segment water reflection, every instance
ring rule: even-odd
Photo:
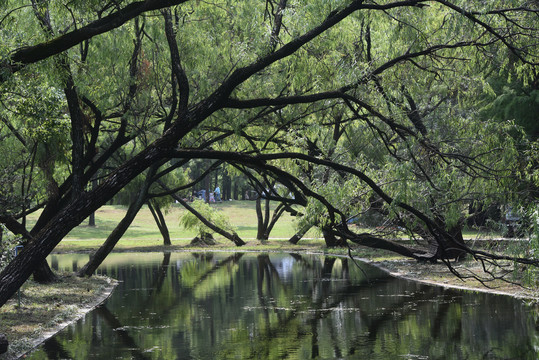
[[[520,302],[507,297],[447,290],[389,278],[375,268],[362,264],[360,269],[347,258],[341,258],[292,254],[196,253],[112,254],[98,271],[123,281],[107,303],[45,343],[39,350],[30,355],[30,359],[289,359],[337,359],[537,359],[539,342],[529,309]],[[88,257],[68,255],[50,257],[54,268],[81,267]]]

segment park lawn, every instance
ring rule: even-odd
[[[127,206],[115,205],[105,205],[95,212],[96,226],[88,226],[88,220],[86,220],[67,235],[56,248],[56,252],[92,251],[98,248],[124,216],[127,210]],[[164,244],[159,231],[148,208],[144,206],[140,211],[130,227],[116,246],[115,250],[122,251],[138,249],[142,251],[155,250]],[[240,237],[248,243],[243,249],[256,249],[261,243],[256,241],[257,221],[255,206],[255,201],[229,201],[209,204],[217,210],[224,212]],[[179,225],[179,219],[186,210],[178,204],[173,204],[168,210],[165,215],[173,246],[169,250],[177,250],[189,245],[190,241],[197,235],[195,230],[186,230]],[[287,241],[296,231],[294,224],[295,219],[287,213],[284,213],[275,226],[270,235],[270,241],[265,243],[265,248],[287,249],[290,245]],[[299,247],[324,246],[323,241],[319,232],[312,230],[306,234]],[[492,236],[488,234],[480,234],[474,231],[468,231],[464,233],[466,239],[473,239],[479,237],[486,239]],[[230,241],[216,234],[219,248],[234,247]],[[28,225],[32,226],[38,218],[39,212],[28,217]],[[275,208],[276,204],[274,201],[271,205],[271,211]]]
[[[94,250],[99,247],[125,215],[128,207],[119,205],[106,205],[95,211],[96,226],[88,226],[88,219],[72,230],[60,243],[55,250],[57,252]],[[114,249],[120,250],[160,247],[163,243],[162,237],[148,208],[144,206],[139,212],[131,225]],[[215,203],[210,204],[217,210],[224,212],[240,237],[248,243],[247,249],[261,243],[256,240],[257,226],[257,221],[254,201],[227,201],[229,202]],[[197,235],[195,230],[186,230],[179,225],[179,219],[186,210],[178,204],[174,204],[168,209],[165,216],[173,246],[172,251],[176,247],[187,246],[193,238]],[[275,226],[269,237],[272,242],[286,242],[296,231],[294,225],[294,218],[285,212]],[[304,237],[310,239],[302,242],[315,240],[317,244],[322,241],[317,231],[311,231]],[[231,245],[230,241],[216,234],[219,244],[225,247]],[[28,217],[28,225],[32,226],[39,216],[39,212]],[[271,209],[277,206],[272,204]]]

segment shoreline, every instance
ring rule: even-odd
[[[507,296],[522,300],[531,300],[535,302],[539,302],[539,290],[532,290],[521,287],[520,288],[516,285],[511,285],[513,290],[499,290],[493,287],[480,286],[468,284],[469,285],[460,285],[438,281],[407,275],[399,270],[391,269],[383,265],[387,262],[374,262],[367,259],[358,259],[376,267],[394,277],[405,280],[418,282],[424,284],[432,286],[437,286],[450,289],[454,289],[466,291],[480,292],[495,295]],[[457,279],[456,276],[451,274],[451,276],[456,277],[453,280]],[[523,291],[518,291],[517,289],[521,289]],[[445,266],[441,264],[437,266]]]
[[[97,292],[95,297],[84,303],[75,305],[75,309],[71,309],[68,315],[58,313],[54,315],[51,321],[55,324],[51,326],[43,325],[37,326],[32,333],[32,335],[18,339],[8,339],[9,343],[8,351],[0,356],[0,360],[14,360],[23,358],[34,350],[50,338],[70,325],[76,322],[82,318],[88,313],[103,304],[109,298],[119,282],[114,279],[106,277],[99,278],[107,283],[102,289]],[[60,322],[53,322],[59,316],[63,317]]]
[[[15,355],[14,359],[19,359],[24,357],[33,351],[47,340],[70,325],[78,321],[91,311],[100,306],[108,299],[119,282],[115,279],[109,278],[109,285],[104,290],[96,299],[94,303],[87,304],[77,309],[77,311],[73,317],[66,320],[54,327],[49,329],[42,333],[40,337],[31,341],[32,347],[31,349]]]

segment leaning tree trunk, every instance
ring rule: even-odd
[[[347,247],[347,243],[345,239],[339,238],[335,236],[333,232],[329,231],[328,229],[322,228],[322,233],[324,237],[326,245],[326,247],[330,248],[337,247]]]
[[[87,264],[84,265],[77,274],[80,278],[85,276],[89,277],[93,275],[96,270],[110,253],[129,227],[143,204],[139,205],[136,200],[135,202],[131,204],[125,216],[116,227],[109,235],[103,244],[90,258]]]
[[[135,218],[140,209],[144,203],[154,175],[159,165],[154,165],[147,171],[146,179],[135,200],[131,203],[125,216],[107,238],[103,245],[91,256],[87,264],[83,266],[77,274],[79,277],[92,276],[99,266],[113,249],[117,243],[125,233]]]
[[[174,194],[173,197],[176,200],[189,211],[198,218],[201,222],[212,230],[230,240],[235,243],[236,246],[242,246],[246,244],[239,236],[237,233],[233,232],[232,234],[216,226],[208,220],[183,200],[181,197]]]
[[[58,277],[57,277],[49,266],[46,260],[43,260],[43,261],[39,263],[40,264],[36,266],[33,271],[33,280],[41,284],[48,284],[54,282],[58,280]]]
[[[163,242],[165,246],[171,245],[171,240],[169,231],[163,214],[158,203],[153,204],[152,201],[148,201],[148,207],[161,234],[163,238]]]
[[[296,245],[303,237],[311,228],[312,226],[310,225],[306,225],[308,226],[305,226],[301,229],[288,240],[290,243]]]

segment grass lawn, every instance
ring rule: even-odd
[[[63,252],[91,251],[98,248],[121,220],[127,211],[127,207],[116,205],[107,205],[100,208],[95,214],[96,226],[88,226],[87,220],[71,231],[57,247],[54,251]],[[120,251],[131,250],[151,250],[161,246],[163,241],[159,231],[148,208],[144,206],[140,211],[130,227],[115,248]],[[212,203],[211,206],[217,210],[224,212],[240,237],[249,244],[241,249],[248,250],[259,246],[260,242],[256,241],[257,221],[254,201],[231,201],[219,203]],[[165,216],[173,245],[172,250],[189,245],[190,241],[198,234],[193,230],[187,230],[179,226],[179,220],[185,210],[178,204],[174,204],[167,212]],[[264,248],[278,248],[282,249],[291,247],[287,240],[296,232],[294,224],[295,219],[287,213],[284,213],[275,226],[270,235],[270,241],[265,244]],[[323,247],[324,243],[320,233],[311,229],[295,249],[300,250],[314,246]],[[464,233],[466,239],[483,238],[489,238],[491,235],[468,231]],[[235,247],[230,241],[216,234],[217,240],[220,248]],[[28,222],[30,227],[37,220],[38,212],[29,217]],[[275,207],[277,203],[272,203],[271,210]]]
[[[107,205],[102,207],[95,213],[96,223],[95,227],[88,226],[87,220],[70,232],[57,247],[55,251],[85,251],[95,249],[99,247],[125,215],[128,207],[115,205]],[[148,208],[144,206],[140,211],[130,227],[116,246],[116,250],[122,250],[145,247],[156,247],[162,245],[163,241],[160,233]],[[257,230],[257,221],[254,201],[231,201],[220,203],[212,203],[211,206],[227,215],[239,236],[251,246],[254,246]],[[179,226],[179,220],[185,209],[178,204],[174,204],[167,212],[165,216],[172,242],[174,246],[186,246],[198,234],[193,230],[187,230]],[[284,213],[275,226],[270,235],[270,241],[285,243],[295,233],[294,220],[288,213]],[[303,243],[314,242],[323,245],[323,241],[315,231],[311,231],[304,236],[310,240],[302,240]],[[230,241],[216,234],[217,241],[224,246],[234,246]],[[35,222],[39,214],[37,213],[29,217],[28,222],[30,228]]]

